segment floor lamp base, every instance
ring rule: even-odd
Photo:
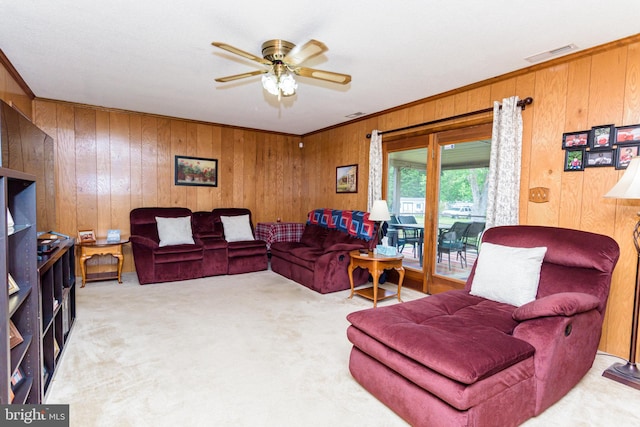
[[[603,376],[631,387],[640,390],[640,369],[634,364],[627,362],[626,364],[620,363],[615,363],[606,370],[604,371]]]

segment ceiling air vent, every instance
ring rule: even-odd
[[[525,60],[531,63],[535,63],[547,60],[556,57],[570,53],[578,50],[579,48],[574,44],[570,44],[565,46],[554,49],[525,58]]]
[[[363,115],[366,113],[361,112],[357,112],[346,116],[344,117],[351,118],[355,118]]]

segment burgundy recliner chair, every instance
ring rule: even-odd
[[[348,339],[353,343],[349,364],[350,372],[361,385],[413,426],[515,426],[542,412],[556,402],[578,383],[591,367],[598,348],[612,274],[619,256],[619,247],[611,237],[575,230],[536,226],[506,226],[487,229],[482,241],[505,246],[530,248],[543,246],[548,247],[542,263],[536,299],[518,307],[469,294],[478,262],[473,268],[464,290],[454,290],[404,303],[356,312],[349,315]]]

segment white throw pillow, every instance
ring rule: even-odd
[[[225,240],[228,242],[244,241],[255,240],[252,231],[249,220],[249,215],[227,216],[221,216],[220,218],[223,225]]]
[[[471,288],[470,294],[499,302],[510,304],[518,307],[535,300],[539,283],[541,266],[548,247],[525,248],[504,246],[486,242],[482,244]]]
[[[155,217],[157,224],[159,240],[159,247],[182,244],[194,244],[191,223],[191,217],[187,216],[185,217],[170,218],[160,217]]]

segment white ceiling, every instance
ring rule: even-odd
[[[260,1],[164,0],[0,0],[0,47],[38,98],[39,97],[300,135],[351,120],[345,116],[358,112],[370,114],[529,66],[524,58],[571,44],[582,50],[640,32],[640,6],[638,0],[490,0],[486,1],[440,0],[353,0],[333,1],[301,0]],[[214,82],[214,78],[259,69],[260,65],[211,46],[211,41],[221,41],[261,57],[261,43],[278,38],[299,44],[315,38],[326,44],[330,51],[302,65],[353,75],[351,84],[345,86],[299,77],[298,94],[280,101],[262,89],[259,76],[224,84]]]

